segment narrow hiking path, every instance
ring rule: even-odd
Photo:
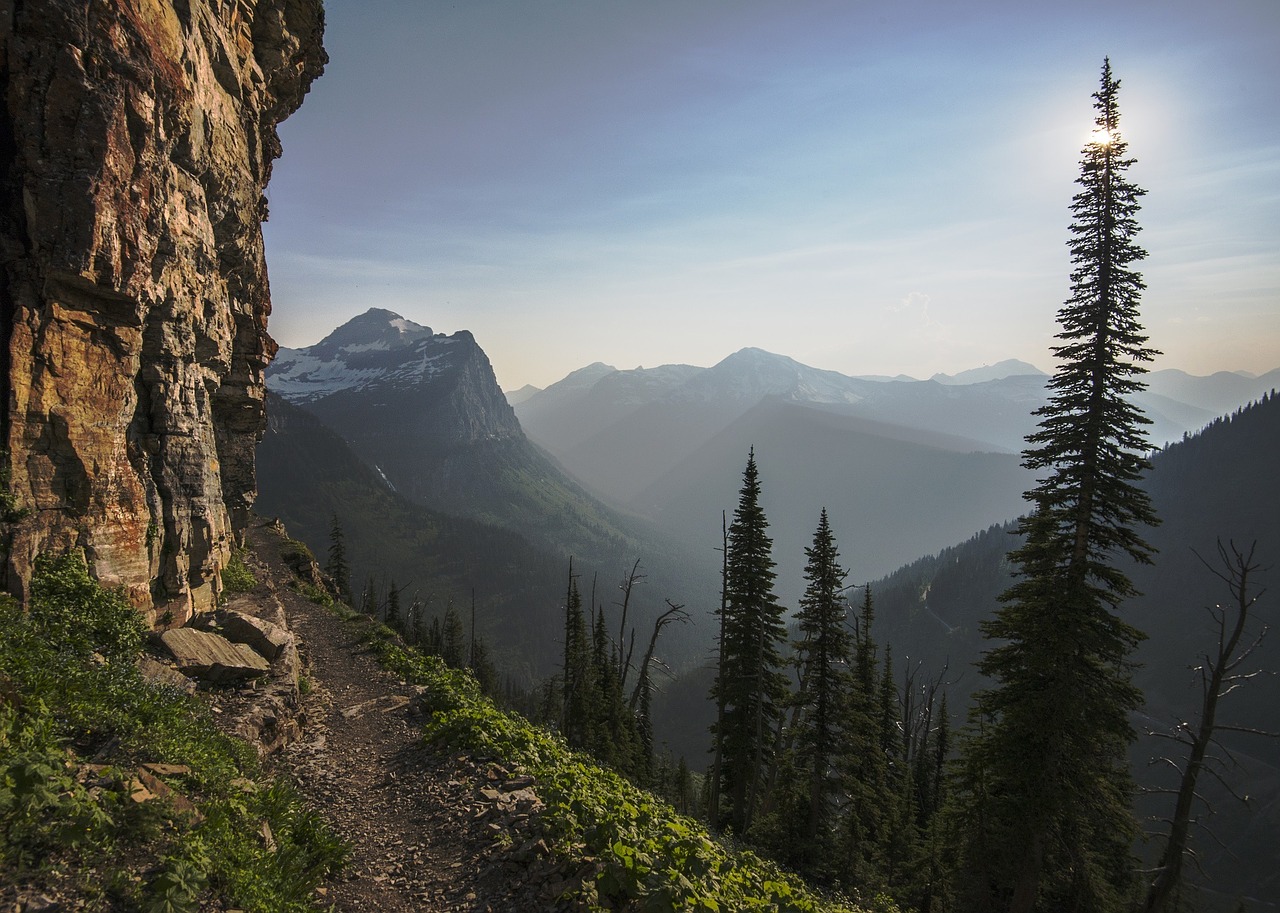
[[[537,835],[537,808],[529,801],[531,781],[489,761],[431,750],[422,741],[413,702],[415,688],[379,667],[360,637],[360,626],[303,597],[287,584],[294,575],[281,558],[282,535],[270,523],[255,522],[248,534],[249,567],[283,605],[290,629],[299,638],[305,673],[303,737],[285,748],[273,762],[278,772],[290,778],[350,847],[349,863],[324,889],[322,900],[340,911],[490,911],[572,909],[555,899],[564,886]]]

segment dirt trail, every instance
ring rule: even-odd
[[[292,779],[352,849],[348,866],[324,891],[323,901],[342,911],[493,911],[556,910],[554,865],[542,854],[530,808],[514,809],[511,799],[530,783],[495,764],[461,755],[442,755],[424,747],[410,703],[415,689],[379,667],[361,643],[356,627],[299,595],[285,584],[293,575],[280,559],[281,536],[263,523],[249,530],[250,567],[283,603],[290,629],[300,638],[308,689],[302,703],[306,718],[302,739],[285,748],[273,764]]]

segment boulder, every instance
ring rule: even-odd
[[[220,616],[220,622],[223,636],[232,643],[241,644],[249,647],[268,660],[275,661],[292,642],[292,634],[272,622],[239,612],[227,611]]]
[[[219,635],[191,628],[176,628],[159,634],[160,641],[173,657],[180,671],[185,675],[218,684],[235,682],[262,676],[270,670],[270,664],[259,654],[245,645],[233,643]]]

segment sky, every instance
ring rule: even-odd
[[[1160,357],[1152,368],[1263,373],[1280,365],[1280,3],[1275,0],[1015,0],[879,0],[326,0],[328,66],[297,113],[279,127],[284,149],[267,191],[271,217],[264,227],[273,301],[270,331],[283,346],[305,347],[369,307],[385,307],[439,332],[473,331],[505,389],[547,385],[594,361],[625,368],[673,363],[710,366],[741,347],[755,346],[842,373],[931,377],[1018,357],[1050,372],[1056,312],[1069,292],[1068,210],[1104,57],[1120,80],[1121,130],[1136,161],[1128,176],[1142,188],[1143,322]]]

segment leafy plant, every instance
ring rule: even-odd
[[[592,865],[597,873],[593,882],[583,885],[578,899],[595,909],[624,907],[647,911],[698,910],[702,911],[761,910],[830,913],[857,909],[847,903],[818,896],[798,878],[751,853],[733,850],[710,836],[698,822],[676,813],[669,805],[566,747],[562,739],[514,715],[499,710],[481,691],[470,673],[449,668],[437,657],[428,657],[403,646],[385,626],[369,623],[366,636],[385,667],[425,688],[421,698],[428,717],[423,733],[429,744],[495,758],[533,774],[546,807],[541,818],[555,852],[573,865]],[[875,898],[868,909],[890,913],[896,909],[886,898]]]
[[[218,731],[205,704],[175,689],[155,685],[142,678],[136,666],[144,638],[141,620],[122,594],[103,589],[91,579],[81,557],[72,555],[37,561],[29,609],[25,613],[10,598],[0,598],[0,883],[13,872],[61,871],[89,905],[103,902],[150,911],[188,911],[219,899],[224,906],[274,913],[304,913],[315,909],[313,888],[344,861],[345,847],[287,784],[267,781],[246,791],[244,785],[260,775],[254,750]],[[159,799],[138,803],[127,798],[138,782],[134,772],[147,762],[181,765],[186,772],[171,787],[197,808],[196,815]],[[162,860],[156,870],[142,872],[132,860]],[[274,836],[270,847],[260,837],[264,821]],[[88,756],[110,765],[85,764]]]
[[[256,586],[258,581],[253,573],[244,562],[242,549],[233,549],[227,564],[222,570],[221,577],[225,594],[240,594],[249,592]]]

